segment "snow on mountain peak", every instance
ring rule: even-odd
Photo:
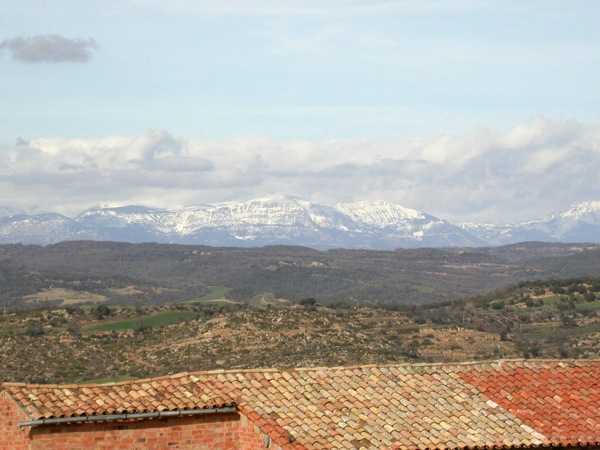
[[[596,225],[600,225],[600,201],[589,201],[585,202],[572,203],[570,206],[557,211],[543,218],[541,222],[548,225],[559,224],[561,228],[569,227],[576,223],[587,223]]]
[[[403,207],[399,205],[389,203],[382,201],[364,201],[353,203],[339,203],[334,206],[337,210],[347,215],[354,221],[364,224],[381,227],[396,225],[401,222],[418,219],[425,219],[426,215],[416,210]]]
[[[0,242],[29,242],[46,243],[72,239],[88,239],[139,242],[153,241],[162,242],[197,243],[209,245],[261,245],[284,244],[312,246],[316,248],[388,248],[426,246],[458,246],[498,245],[533,240],[555,242],[600,242],[600,201],[591,201],[574,204],[543,219],[509,225],[465,224],[460,228],[446,221],[416,210],[383,201],[364,201],[352,203],[325,204],[307,201],[294,196],[269,196],[242,202],[205,204],[179,209],[163,209],[140,206],[117,206],[93,207],[80,213],[75,219],[38,214],[8,217],[0,217]]]
[[[585,221],[600,224],[600,201],[589,201],[585,202],[575,203],[568,207],[553,214],[549,217],[552,218],[559,217]]]

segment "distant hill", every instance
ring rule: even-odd
[[[539,220],[508,225],[470,224],[457,225],[423,212],[384,202],[376,201],[330,205],[310,202],[294,197],[282,196],[242,202],[206,204],[179,210],[150,208],[141,206],[103,207],[91,208],[72,218],[52,213],[38,214],[15,214],[0,207],[0,243],[50,244],[63,241],[82,240],[115,241],[136,243],[149,242],[240,247],[256,247],[270,245],[298,245],[319,249],[343,248],[392,250],[398,248],[447,247],[476,247],[492,245],[503,245],[526,241],[600,243],[600,202],[579,203]]]
[[[525,280],[587,276],[597,276],[600,272],[600,246],[591,244],[525,243],[486,248],[402,249],[394,251],[374,250],[334,250],[322,251],[296,246],[272,246],[256,248],[236,248],[147,243],[143,244],[88,241],[74,241],[44,246],[15,244],[0,245],[0,303],[14,308],[77,304],[81,305],[98,303],[139,305],[183,302],[201,299],[217,287],[229,300],[249,304],[260,295],[293,301],[312,296],[325,303],[343,302],[348,303],[374,302],[412,304],[422,304],[481,294],[487,291]]]

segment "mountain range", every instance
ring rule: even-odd
[[[86,210],[73,218],[54,213],[32,214],[16,214],[0,206],[0,243],[49,244],[71,240],[87,240],[171,243],[246,247],[272,245],[301,245],[318,249],[341,248],[386,249],[424,247],[470,247],[502,245],[526,241],[600,243],[600,202],[594,201],[577,203],[539,220],[503,225],[472,223],[454,224],[426,213],[381,201],[370,201],[354,203],[323,204],[306,201],[296,197],[283,196],[255,199],[250,201],[207,204],[181,209],[160,209],[141,206],[95,207]]]

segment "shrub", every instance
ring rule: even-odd
[[[93,309],[93,313],[94,317],[100,320],[110,315],[112,312],[108,306],[103,304],[102,304],[97,307],[97,308]]]
[[[26,329],[26,334],[29,336],[35,337],[40,336],[44,334],[43,324],[39,321],[33,321],[28,324],[28,325]]]
[[[307,308],[313,306],[314,306],[317,304],[317,300],[315,298],[311,297],[307,298],[305,298],[299,301],[299,304],[304,307]]]
[[[82,329],[80,323],[75,320],[68,320],[66,324],[66,330],[69,334],[73,335],[77,335],[81,334]]]

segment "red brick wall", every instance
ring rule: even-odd
[[[238,435],[238,446],[237,450],[256,450],[260,449],[263,450],[266,448],[263,440],[264,435],[257,426],[252,423],[244,414],[240,414],[240,425]],[[276,449],[279,447],[271,443],[269,448],[271,450]]]
[[[29,441],[25,432],[21,431],[17,424],[20,421],[28,420],[26,416],[18,407],[6,392],[0,392],[0,450],[29,450]]]
[[[257,427],[244,416],[237,413],[200,415],[187,417],[115,422],[80,423],[27,427],[22,432],[16,423],[27,418],[17,416],[16,406],[10,399],[1,404],[3,414],[0,425],[0,450],[42,450],[59,449],[82,450],[110,450],[117,449],[146,450],[180,449],[209,450],[264,450],[263,435]]]

